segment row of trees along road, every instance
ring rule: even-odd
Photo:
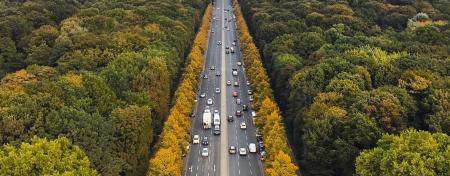
[[[191,114],[195,105],[195,101],[201,73],[203,69],[204,61],[204,56],[207,50],[207,42],[213,8],[210,3],[205,11],[200,28],[193,43],[192,49],[187,58],[187,65],[183,74],[181,82],[175,93],[174,100],[174,104],[164,125],[160,139],[160,143],[156,146],[157,151],[150,161],[149,166],[148,176],[170,176],[168,175],[178,176],[182,175],[183,169],[183,160],[182,156],[186,155],[188,151],[186,147],[189,146],[190,138],[190,119],[189,114]]]
[[[95,169],[99,175],[143,175],[148,168],[149,150],[162,129],[162,124],[169,111],[170,100],[175,88],[179,71],[189,50],[207,4],[204,0],[182,1],[176,0],[134,1],[85,0],[81,1],[63,0],[51,1],[38,0],[34,1],[0,1],[0,70],[2,77],[0,83],[0,146],[0,161],[13,161],[22,159],[29,154],[24,152],[45,151],[48,155],[62,157],[51,161],[57,166],[65,165],[64,157],[71,156],[77,166],[60,168],[47,167],[55,171],[42,172],[31,159],[18,162],[0,162],[0,170],[7,175],[41,175],[47,173],[75,173],[77,168],[85,169],[85,173],[95,173],[88,168]],[[19,169],[3,171],[7,168],[21,168],[17,165],[27,162],[32,169],[26,170]],[[53,146],[64,145],[58,149],[45,149],[47,145]],[[11,152],[19,153],[13,156]]]
[[[450,3],[446,1],[421,0],[421,1],[376,0],[356,1],[352,0],[336,1],[297,0],[274,1],[240,0],[244,14],[263,57],[263,63],[272,79],[270,83],[285,118],[284,123],[297,160],[303,175],[450,175],[450,161],[448,137],[450,133],[450,26],[447,22],[450,18]]]
[[[246,74],[250,81],[252,90],[254,91],[254,100],[252,109],[256,111],[257,116],[255,121],[258,131],[262,134],[267,154],[264,161],[264,173],[268,176],[296,176],[297,166],[293,164],[292,151],[288,145],[280,110],[273,97],[272,90],[269,84],[270,80],[263,66],[261,58],[257,48],[251,36],[239,5],[237,1],[233,1],[233,5],[236,17],[236,21],[239,35],[239,39],[242,50],[243,59],[246,66]]]

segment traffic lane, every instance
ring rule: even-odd
[[[252,122],[252,120],[251,111],[243,111],[244,115],[243,121],[245,121],[247,125],[247,129],[245,133],[245,138],[246,136],[245,142],[247,142],[247,147],[249,143],[255,143],[256,145],[256,135],[255,131],[256,129]],[[250,105],[250,101],[249,103],[248,99],[246,81],[247,81],[244,73],[245,73],[243,68],[239,66],[238,71],[243,74],[239,74],[239,82],[241,86],[239,94],[240,93],[242,97],[244,104]],[[262,169],[260,168],[256,168],[259,166],[256,164],[261,163],[261,162],[258,154],[252,154],[254,155],[249,155],[248,160],[249,160],[248,164],[250,168],[248,173],[247,174],[253,175],[254,172],[258,175],[262,175]],[[234,23],[233,21],[232,23],[230,23],[231,29],[233,32],[229,34],[233,39],[235,34],[235,30]],[[236,56],[238,57],[240,53],[239,46],[237,43],[236,48]],[[243,135],[241,135],[241,140],[239,141],[243,142]],[[240,61],[241,57],[240,57],[236,59],[236,61]],[[256,163],[253,166],[252,163]],[[255,167],[255,169],[252,168]]]
[[[203,113],[204,109],[203,104],[207,104],[205,103],[205,99],[211,96],[206,96],[208,97],[203,98],[199,98],[197,104],[198,104],[196,109],[197,113],[196,117],[198,117],[193,120],[192,119],[193,129],[193,134],[197,134],[201,136],[202,139],[205,136],[209,137],[210,140],[211,138],[211,134],[206,131],[202,129],[202,119],[201,114]],[[191,154],[189,159],[188,162],[191,166],[191,172],[194,168],[193,165],[198,165],[195,167],[196,173],[210,173],[210,168],[212,167],[202,167],[206,165],[202,164],[200,165],[202,166],[200,171],[198,170],[199,166],[199,162],[201,157],[201,151],[202,147],[198,145],[193,145],[191,151],[190,149]],[[206,92],[210,95],[211,95],[209,90],[208,92],[208,83],[212,81],[207,80],[205,81],[201,80],[201,85],[200,92]],[[207,53],[205,61],[205,66],[210,66],[211,57],[211,53],[216,53],[210,51],[212,50],[208,50]],[[216,39],[215,35],[213,34],[214,35],[210,35],[210,39],[208,43],[210,49],[211,48],[216,44],[214,39]],[[207,68],[205,70],[204,68],[204,73],[208,73]],[[212,142],[210,143],[213,145],[216,143]],[[211,157],[208,157],[209,162],[210,161]],[[214,149],[210,151],[210,152],[214,152]],[[211,74],[207,74],[210,76],[211,78]],[[215,169],[215,167],[211,168]],[[202,161],[204,161],[203,158]]]

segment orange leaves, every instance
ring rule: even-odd
[[[236,14],[239,37],[242,49],[244,63],[248,66],[246,73],[252,85],[252,89],[254,90],[254,101],[253,106],[257,113],[257,117],[255,120],[257,127],[262,130],[262,134],[265,142],[268,157],[265,161],[265,174],[273,176],[283,176],[296,175],[297,166],[294,165],[289,155],[291,151],[287,143],[287,139],[285,136],[285,132],[279,108],[274,99],[270,85],[270,81],[266,71],[263,66],[259,52],[250,34],[237,1],[233,1],[234,7]]]
[[[189,114],[193,109],[195,102],[196,89],[199,82],[198,77],[201,73],[203,66],[204,59],[203,57],[207,48],[207,34],[210,27],[210,20],[212,12],[212,7],[210,4],[206,9],[202,24],[194,41],[192,49],[190,53],[187,57],[187,64],[180,84],[175,93],[174,100],[174,104],[166,121],[161,136],[161,140],[160,147],[153,158],[149,161],[150,169],[147,175],[152,176],[163,176],[182,175],[182,154],[187,152],[186,146],[188,145],[190,127]]]

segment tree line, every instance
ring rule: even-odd
[[[210,3],[206,9],[198,32],[194,40],[191,51],[187,58],[187,64],[180,83],[174,95],[174,104],[166,121],[164,124],[163,130],[160,136],[160,140],[156,147],[157,151],[156,152],[149,162],[149,170],[147,175],[152,176],[157,176],[182,175],[183,171],[183,158],[181,158],[187,154],[190,140],[190,115],[194,109],[196,96],[200,78],[204,63],[204,56],[207,50],[207,43],[210,26],[211,17],[213,8]]]
[[[267,155],[264,159],[264,174],[270,176],[291,176],[296,175],[297,167],[293,162],[292,151],[288,145],[284,126],[279,108],[274,99],[270,85],[270,81],[262,62],[258,49],[253,41],[244,18],[240,7],[237,1],[233,1],[233,4],[239,36],[239,41],[242,48],[242,55],[244,63],[247,66],[246,71],[247,76],[251,84],[251,87],[254,93],[254,101],[252,105],[257,115],[255,122],[258,130],[262,135],[266,150]]]
[[[161,132],[163,123],[169,112],[170,100],[177,84],[178,76],[201,20],[207,2],[200,0],[187,1],[167,0],[130,2],[126,1],[74,1],[70,0],[46,1],[0,1],[0,41],[0,68],[2,76],[0,83],[0,142],[0,162],[0,172],[9,175],[37,175],[67,172],[75,173],[77,168],[84,169],[83,173],[97,173],[103,175],[143,175],[149,167],[150,149]],[[43,170],[28,158],[30,152],[46,151],[47,157],[60,155],[63,159],[53,161],[55,165],[59,166],[69,162],[77,166],[60,168],[48,166],[53,170]],[[20,168],[18,164],[31,170],[5,170],[5,168]],[[46,146],[59,146],[65,146],[47,150]],[[64,161],[67,156],[73,156],[70,160]],[[17,160],[21,162],[9,162]]]
[[[247,0],[240,2],[251,31],[260,50],[253,53],[262,53],[264,66],[272,79],[270,83],[284,116],[283,121],[296,158],[304,175],[445,175],[450,174],[448,161],[450,157],[448,145],[450,130],[450,83],[450,30],[448,22],[450,18],[450,4],[445,1],[399,1],[395,0],[377,1],[373,0],[363,1],[318,1],[314,0],[296,1],[267,1]]]

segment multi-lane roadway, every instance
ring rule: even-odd
[[[260,150],[256,137],[256,129],[252,121],[252,114],[250,98],[248,91],[250,87],[247,82],[244,65],[242,60],[234,15],[231,5],[231,0],[215,0],[214,10],[211,20],[211,28],[209,32],[208,45],[208,50],[205,56],[205,63],[202,75],[199,75],[200,83],[198,94],[197,103],[191,119],[191,136],[198,135],[200,139],[198,144],[191,143],[189,147],[189,152],[186,157],[185,164],[184,175],[189,176],[240,176],[263,175],[263,169],[261,159],[259,152],[254,153],[250,153],[249,148],[250,143],[256,144],[258,151]],[[214,125],[209,129],[203,129],[203,114],[205,108],[209,108],[211,112],[217,111],[220,115],[220,135],[213,134]],[[230,146],[236,147],[236,154],[231,154],[229,150]],[[240,155],[239,148],[245,148],[247,155]],[[208,145],[201,144],[205,136],[208,140]],[[232,75],[232,69],[237,69],[238,75]],[[212,99],[212,104],[207,105],[207,99]],[[237,116],[235,111],[240,111],[243,116]],[[246,129],[241,129],[241,123],[245,123]],[[249,107],[247,111],[243,111],[243,105]],[[204,147],[208,150],[208,156],[205,156]],[[228,121],[228,116],[233,116],[233,121]],[[232,95],[235,91],[238,95],[236,96]],[[232,47],[235,52],[231,52]],[[200,96],[204,93],[205,97]],[[215,91],[218,88],[220,92]],[[235,82],[239,85],[235,86]]]

